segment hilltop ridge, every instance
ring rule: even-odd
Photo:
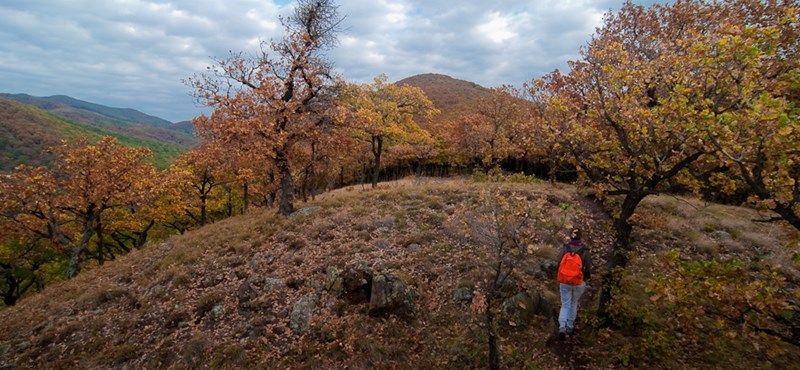
[[[534,239],[525,240],[526,251],[509,284],[503,286],[498,326],[503,365],[509,368],[593,368],[623,366],[618,350],[638,341],[638,330],[612,331],[594,329],[589,325],[600,280],[592,280],[579,325],[580,335],[562,344],[553,341],[553,311],[558,307],[553,268],[565,225],[580,227],[591,246],[596,265],[602,270],[612,241],[610,220],[599,204],[581,195],[579,187],[538,183],[477,183],[460,179],[413,179],[383,184],[374,191],[355,186],[323,194],[289,218],[278,217],[269,209],[230,218],[145,247],[104,265],[83,271],[76,279],[48,286],[43,293],[22,299],[17,305],[0,311],[6,329],[0,333],[0,367],[133,368],[173,367],[298,368],[472,368],[486,366],[486,346],[480,311],[482,284],[492,272],[493,249],[471,235],[464,222],[474,226],[487,194],[499,194],[510,199],[528,199],[546,221],[535,228]],[[743,220],[757,213],[743,208],[723,206],[705,207],[691,199],[656,198],[643,205],[642,229],[636,235],[636,248],[646,257],[681,245],[688,261],[702,258],[726,230],[739,230],[737,239],[730,238],[714,252],[754,261],[758,253],[743,247],[754,242],[762,252],[769,249],[772,257],[758,259],[763,266],[777,266],[786,259],[778,243],[790,230]],[[740,351],[723,357],[698,351],[718,351],[720,346],[670,352],[668,361],[656,353],[637,359],[637,364],[666,369],[677,363],[716,367],[764,365],[763,351]],[[640,262],[630,277],[645,281],[661,268],[657,257]],[[779,368],[800,358],[797,347],[786,347],[781,354],[770,356],[769,363]],[[797,282],[799,268],[783,265],[781,273]],[[729,338],[734,346],[749,345],[748,338]]]

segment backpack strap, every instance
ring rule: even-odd
[[[576,254],[580,254],[583,259],[582,254],[585,250],[585,246],[581,246],[578,250],[574,252]],[[568,243],[566,243],[565,246],[566,253],[573,253],[572,249],[571,250],[571,245]]]

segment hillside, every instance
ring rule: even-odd
[[[45,152],[48,147],[60,144],[62,139],[71,140],[84,136],[92,140],[96,140],[103,136],[111,136],[116,138],[125,145],[150,148],[154,153],[153,162],[161,168],[166,168],[172,159],[189,149],[191,143],[182,139],[169,141],[165,141],[154,138],[149,135],[142,136],[125,129],[112,130],[105,128],[70,120],[32,106],[9,100],[0,97],[0,161],[0,172],[8,172],[19,164],[40,165],[48,164],[52,158]]]
[[[415,179],[381,185],[376,191],[353,187],[324,194],[290,218],[279,218],[270,209],[228,219],[133,252],[103,266],[86,270],[74,280],[48,286],[42,293],[22,300],[18,305],[0,311],[0,368],[376,368],[486,368],[487,360],[486,339],[481,312],[482,282],[492,276],[494,249],[487,247],[480,211],[487,191],[490,199],[517,199],[533,205],[536,221],[521,256],[510,283],[502,285],[503,304],[497,326],[503,368],[749,368],[787,368],[800,362],[800,349],[794,344],[753,348],[752,339],[733,327],[733,334],[684,346],[682,327],[652,338],[650,328],[662,325],[654,321],[617,330],[592,327],[590,313],[597,308],[599,277],[610,250],[610,222],[602,206],[569,185],[476,183],[464,180]],[[642,259],[631,267],[629,281],[643,285],[655,276],[668,273],[661,257],[680,247],[682,262],[738,259],[747,265],[737,276],[749,276],[773,269],[790,283],[772,294],[797,296],[800,268],[786,241],[797,240],[797,232],[778,225],[750,222],[760,214],[748,209],[705,204],[689,199],[662,197],[646,200],[634,234],[635,249]],[[553,311],[559,307],[554,276],[555,257],[567,227],[582,227],[598,267],[583,304],[577,336],[564,342],[554,341]],[[633,289],[631,315],[648,313],[659,302],[641,288]],[[714,327],[695,311],[693,318]],[[676,316],[653,311],[654,318]]]
[[[172,130],[172,123],[163,119],[145,114],[136,110],[128,108],[114,108],[84,101],[61,95],[46,97],[35,97],[25,94],[0,94],[0,98],[4,98],[36,107],[69,120],[95,126],[129,136],[179,145],[188,147],[194,145],[198,140],[182,129]]]
[[[479,101],[483,98],[488,97],[490,93],[488,89],[472,82],[457,79],[441,74],[420,74],[397,81],[396,84],[401,85],[407,84],[422,89],[437,109],[441,110],[441,115],[435,120],[443,120],[454,119],[460,117],[464,114],[473,112]]]
[[[160,118],[148,115],[130,108],[114,108],[88,102],[61,95],[46,97],[35,97],[25,94],[0,94],[1,97],[37,107],[55,114],[71,118],[70,116],[81,117],[87,117],[96,116],[88,119],[93,119],[100,123],[101,117],[105,117],[109,124],[141,124],[150,126],[166,128],[172,123]]]

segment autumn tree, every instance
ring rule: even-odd
[[[42,200],[51,199],[56,190],[51,174],[45,167],[30,167],[22,165],[18,167],[13,174],[0,177],[0,280],[0,291],[5,305],[10,306],[15,304],[30,288],[42,286],[46,278],[43,267],[47,264],[58,259],[63,253],[52,243],[48,231],[48,221],[47,214],[51,204],[40,203],[32,199]]]
[[[571,82],[569,78],[556,70],[526,85],[531,112],[529,118],[526,132],[520,137],[521,144],[532,160],[546,163],[548,168],[548,178],[552,185],[557,181],[558,171],[567,167],[571,144],[563,139],[568,137],[573,125],[579,122],[581,107],[575,105],[581,101],[571,94],[575,91],[566,88]]]
[[[219,60],[215,66],[209,68],[209,74],[190,79],[189,83],[195,88],[198,99],[205,104],[214,108],[213,119],[199,118],[194,123],[213,135],[213,139],[222,143],[232,143],[243,141],[253,145],[252,153],[257,153],[271,167],[275,167],[281,188],[279,210],[280,214],[289,215],[293,210],[294,186],[290,155],[293,148],[329,121],[326,117],[328,109],[333,109],[325,102],[337,80],[333,75],[331,65],[324,58],[324,52],[336,43],[336,35],[342,19],[338,13],[338,6],[331,0],[299,0],[292,16],[282,20],[287,34],[280,42],[262,43],[259,55],[254,57],[244,52],[234,53],[226,59]]]
[[[68,260],[67,279],[76,276],[87,257],[97,259],[100,263],[114,256],[113,243],[106,238],[120,231],[109,228],[115,223],[115,211],[121,211],[131,213],[144,204],[153,201],[152,192],[154,182],[158,181],[156,168],[144,159],[151,155],[148,149],[131,148],[119,145],[114,138],[107,137],[95,144],[89,144],[84,141],[52,148],[57,157],[52,170],[44,167],[21,167],[7,179],[8,183],[3,186],[12,190],[4,194],[3,215],[20,229],[27,231],[28,238],[46,238],[65,254]],[[152,226],[150,220],[143,223],[117,222],[118,227],[137,228],[140,237],[146,238],[147,229]]]
[[[492,89],[490,95],[480,100],[475,113],[468,114],[455,124],[451,137],[456,152],[481,162],[484,168],[488,170],[496,166],[502,161],[517,154],[518,150],[518,142],[524,132],[522,125],[525,119],[526,107],[523,107],[527,102],[521,98],[521,92],[510,86],[503,86]]]
[[[797,54],[800,47],[800,29],[798,21],[798,4],[794,1],[734,1],[724,7],[718,6],[712,9],[719,30],[707,37],[708,41],[693,50],[701,62],[695,73],[703,82],[695,87],[704,91],[705,99],[698,100],[695,109],[707,116],[710,123],[708,130],[709,139],[719,151],[716,160],[733,171],[715,173],[710,179],[711,185],[729,193],[743,187],[752,194],[755,202],[779,214],[774,220],[784,220],[800,231],[800,125],[798,121],[798,104],[800,100],[800,59]]]
[[[171,166],[170,170],[175,188],[179,189],[182,209],[178,212],[189,218],[194,225],[204,225],[209,222],[209,204],[213,199],[217,203],[223,203],[222,197],[217,193],[216,197],[214,191],[219,190],[221,186],[230,182],[233,175],[225,165],[220,147],[203,146],[186,153],[177,159]],[[171,223],[176,230],[183,231],[189,227],[189,223],[178,221],[182,218],[176,215]]]
[[[611,293],[619,283],[619,275],[616,270],[625,268],[632,250],[630,244],[632,225],[630,220],[641,201],[646,197],[667,190],[671,181],[690,182],[688,167],[713,151],[705,135],[708,122],[705,116],[693,106],[695,99],[700,98],[693,87],[699,82],[694,75],[692,49],[708,41],[701,36],[710,31],[700,2],[681,2],[674,5],[654,5],[648,8],[626,3],[618,13],[607,15],[603,24],[582,55],[582,60],[573,62],[569,78],[573,81],[568,87],[579,100],[574,106],[581,107],[576,122],[559,139],[569,147],[574,165],[596,186],[601,196],[622,196],[614,212],[615,239],[610,274],[605,277],[600,299],[600,317],[607,318],[606,308],[611,298]]]
[[[373,157],[372,166],[372,188],[376,187],[378,182],[382,155],[388,146],[430,141],[429,134],[419,126],[415,119],[420,118],[426,119],[438,113],[432,103],[421,89],[410,85],[399,85],[386,82],[387,78],[384,74],[375,78],[373,84],[362,84],[358,86],[351,86],[345,96],[345,104],[350,112],[351,127],[361,133],[365,134],[370,144],[370,151]]]
[[[600,317],[607,318],[606,308],[619,281],[615,270],[626,267],[630,253],[631,219],[640,202],[647,196],[668,190],[675,183],[697,188],[688,170],[696,166],[708,167],[708,160],[741,158],[740,163],[754,170],[752,178],[768,168],[775,168],[779,186],[788,191],[792,186],[790,161],[797,144],[790,105],[769,95],[770,86],[784,86],[775,91],[789,92],[795,75],[780,58],[796,53],[796,44],[787,44],[791,32],[796,32],[795,6],[779,8],[775,2],[740,1],[721,3],[708,3],[701,1],[683,1],[669,5],[654,5],[647,8],[626,3],[619,13],[607,15],[603,25],[586,49],[581,60],[571,63],[569,93],[554,96],[576,96],[578,101],[567,105],[577,109],[573,123],[560,137],[561,143],[568,146],[574,164],[585,178],[595,184],[601,196],[622,196],[614,211],[616,239],[611,263],[612,273],[606,277],[600,299]],[[741,148],[762,148],[768,141],[760,139],[765,128],[775,140],[776,154],[784,163],[767,161],[764,151]],[[782,37],[779,30],[782,25],[788,30]],[[763,10],[773,16],[759,16]]]

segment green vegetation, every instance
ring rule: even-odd
[[[104,136],[110,136],[116,138],[124,145],[135,147],[145,147],[153,151],[152,163],[162,169],[167,168],[172,161],[189,149],[189,141],[184,145],[152,138],[138,136],[130,133],[118,132],[84,123],[73,121],[28,105],[0,98],[0,160],[0,172],[9,172],[19,164],[36,165],[49,165],[53,158],[48,152],[49,148],[61,144],[61,140],[73,141],[81,137],[85,137],[91,142],[95,142]]]

